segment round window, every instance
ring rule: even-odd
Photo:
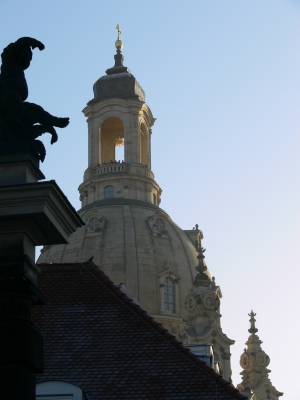
[[[164,231],[165,227],[164,221],[160,218],[157,218],[155,221],[155,227],[158,232],[160,232]]]
[[[90,230],[96,232],[100,230],[100,228],[101,220],[98,218],[94,217],[89,221],[89,225],[88,225]]]
[[[207,294],[206,296],[205,294],[204,300],[204,304],[206,308],[211,309],[214,307],[215,297],[213,294]]]
[[[259,354],[256,356],[256,360],[259,365],[263,365],[265,361],[264,355],[263,354]]]

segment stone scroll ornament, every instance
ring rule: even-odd
[[[0,79],[0,146],[17,143],[25,148],[29,148],[37,154],[39,159],[43,162],[45,158],[46,152],[44,145],[41,141],[35,139],[45,133],[51,133],[51,144],[55,143],[58,138],[56,131],[54,127],[65,128],[69,123],[69,118],[62,118],[56,117],[47,112],[41,106],[26,101],[28,94],[28,88],[24,72],[30,65],[32,58],[32,49],[44,50],[45,46],[39,41],[35,39],[27,37],[22,37],[15,42],[8,45],[3,51],[1,55],[2,61]]]

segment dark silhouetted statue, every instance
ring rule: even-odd
[[[38,154],[38,158],[43,162],[46,154],[45,148],[42,142],[35,139],[44,133],[48,132],[52,135],[51,144],[56,143],[58,136],[53,126],[63,128],[69,124],[69,118],[59,118],[52,115],[45,111],[41,106],[25,101],[28,96],[28,88],[24,72],[30,65],[32,58],[32,49],[37,48],[42,51],[45,47],[41,42],[35,39],[27,37],[23,37],[8,45],[3,51],[1,55],[2,61],[0,79],[0,146],[6,143],[15,144],[13,143],[24,144],[24,147],[28,148],[28,143],[31,150]]]

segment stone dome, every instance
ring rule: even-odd
[[[196,249],[193,237],[189,237],[187,233],[174,223],[168,214],[157,206],[144,201],[130,199],[112,198],[97,201],[82,208],[78,213],[86,224],[72,235],[68,245],[45,246],[39,258],[38,263],[84,262],[94,256],[94,263],[99,266],[116,284],[124,283],[129,290],[138,300],[148,312],[155,315],[163,313],[163,300],[159,302],[161,277],[172,276],[178,283],[178,303],[175,314],[183,318],[185,306],[184,302],[187,294],[191,292],[198,262]],[[192,230],[192,234],[196,238],[200,231]]]
[[[136,98],[141,101],[145,101],[145,94],[142,88],[135,77],[127,71],[123,72],[120,72],[104,76],[98,79],[95,83],[93,87],[94,95],[94,99],[90,102],[96,102],[100,101],[104,99],[113,98]]]

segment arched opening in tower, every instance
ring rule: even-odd
[[[116,144],[115,151],[115,157],[117,161],[124,161],[124,142],[122,143]]]
[[[142,123],[140,127],[140,160],[141,164],[145,165],[145,166],[149,167],[149,143],[148,132],[144,124]]]
[[[102,123],[100,131],[100,164],[107,163],[124,160],[124,126],[123,122],[120,118],[114,117],[109,117]]]

